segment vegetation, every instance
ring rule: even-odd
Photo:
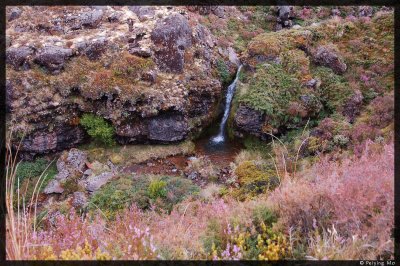
[[[84,114],[80,120],[80,124],[85,128],[90,136],[96,140],[103,143],[107,145],[111,145],[115,143],[114,138],[113,140],[114,134],[114,130],[113,126],[108,124],[103,118],[95,116],[96,115],[90,114]]]

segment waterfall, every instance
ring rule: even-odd
[[[240,71],[242,67],[242,65],[241,64],[238,68],[235,79],[234,80],[229,86],[227,90],[224,113],[223,116],[222,121],[221,121],[218,135],[212,138],[212,142],[218,143],[223,142],[225,139],[225,128],[229,115],[231,103],[235,92],[237,83],[239,76]]]

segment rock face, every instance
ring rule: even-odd
[[[263,121],[263,117],[261,113],[244,105],[240,105],[235,115],[234,120],[234,124],[235,128],[242,132],[246,132],[256,136],[261,136],[261,132]]]
[[[54,177],[56,178],[49,183],[44,190],[44,193],[49,194],[55,193],[60,194],[64,192],[64,188],[63,188],[62,184],[68,180],[80,178],[83,174],[86,168],[87,158],[87,154],[84,152],[73,148],[68,152],[64,152],[57,161],[56,165],[57,165],[58,174]]]
[[[318,64],[331,68],[336,74],[342,74],[346,71],[347,67],[342,58],[333,47],[329,46],[319,46],[316,50],[313,57],[314,57],[314,61]]]
[[[185,50],[192,45],[192,31],[186,18],[179,14],[173,14],[162,20],[159,20],[156,25],[151,34],[151,39],[156,46],[155,54],[157,66],[161,69],[170,72],[179,73],[183,71],[184,63],[184,56]]]
[[[198,18],[182,11],[178,8],[133,6],[100,8],[87,6],[72,8],[67,7],[46,13],[47,7],[24,7],[24,15],[41,16],[40,21],[33,20],[31,28],[21,26],[17,18],[7,24],[7,40],[12,40],[7,48],[7,109],[19,135],[27,134],[22,143],[21,154],[26,159],[31,159],[36,155],[59,151],[73,147],[90,138],[80,124],[80,119],[84,113],[92,113],[113,125],[117,141],[123,143],[176,142],[191,137],[210,124],[217,115],[218,105],[223,96],[216,62],[222,58],[227,62],[232,61],[237,62],[237,56],[233,49],[221,56],[217,51],[216,40],[209,29],[199,23]],[[223,10],[211,8],[222,16]]]
[[[162,141],[167,141],[167,142],[183,140],[188,132],[188,126],[187,122],[183,116],[178,114],[172,116],[168,115],[164,116],[159,116],[150,120],[149,125],[149,139],[153,140]]]

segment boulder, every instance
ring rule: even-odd
[[[293,25],[292,18],[292,7],[290,6],[279,6],[278,9],[277,25],[276,29],[279,30],[282,28],[287,27],[285,28],[290,27]]]
[[[130,10],[137,15],[138,19],[142,22],[154,17],[155,13],[154,7],[150,6],[130,6],[129,9]]]
[[[342,74],[347,70],[347,66],[344,62],[342,58],[338,53],[332,46],[328,45],[323,45],[325,46],[319,46],[313,54],[313,59],[315,62],[317,64],[331,68],[336,74]]]
[[[91,60],[95,60],[99,59],[102,54],[106,51],[107,45],[107,39],[104,37],[97,39],[92,41],[89,43],[84,51],[85,55]]]
[[[88,178],[85,182],[85,188],[90,192],[94,192],[101,188],[104,185],[114,177],[114,173],[110,172],[105,172],[96,176],[92,176]]]
[[[61,185],[60,181],[56,180],[51,180],[45,188],[44,187],[43,193],[47,194],[51,194],[55,193],[58,194],[62,194],[64,191],[63,187]]]
[[[158,67],[163,71],[177,73],[182,73],[184,66],[184,56],[185,50],[192,45],[192,31],[187,20],[183,15],[177,14],[173,14],[162,20],[158,20],[151,34],[151,39],[155,45],[155,60]]]
[[[148,48],[136,47],[132,47],[134,48],[130,48],[128,51],[130,54],[145,58],[151,57],[152,54],[150,49]]]
[[[262,133],[261,132],[263,121],[263,117],[261,113],[260,112],[253,109],[244,105],[240,105],[234,117],[234,125],[238,130],[252,134],[258,136]]]
[[[103,10],[96,9],[94,10],[80,14],[80,22],[79,20],[80,26],[91,28],[96,28],[100,23],[102,19],[103,15]]]
[[[64,66],[65,60],[72,56],[72,49],[59,47],[57,46],[48,46],[39,51],[39,52],[35,58],[34,61],[38,64],[46,68],[49,72],[53,73],[57,73],[61,71],[62,70]]]
[[[30,67],[29,61],[30,57],[34,54],[34,50],[30,47],[26,46],[22,46],[20,47],[12,47],[7,49],[6,52],[6,63],[11,65],[17,70],[21,68],[25,70],[29,69]]]
[[[168,114],[164,114],[166,115],[161,115],[150,119],[148,127],[149,134],[148,138],[151,140],[165,142],[172,142],[182,140],[185,138],[188,132],[188,124],[186,120],[183,115],[177,114],[172,115]]]

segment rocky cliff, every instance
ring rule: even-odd
[[[182,140],[198,132],[212,121],[217,114],[219,102],[223,94],[219,76],[215,69],[216,61],[224,59],[217,51],[216,40],[208,28],[198,22],[199,15],[180,8],[127,6],[123,7],[25,7],[8,9],[7,38],[7,109],[10,114],[9,122],[20,137],[25,134],[20,150],[27,155],[46,153],[72,147],[84,141],[86,134],[80,125],[80,117],[85,113],[92,113],[107,120],[115,128],[115,136],[119,143],[148,142],[173,142]],[[234,63],[229,71],[234,72]]]

